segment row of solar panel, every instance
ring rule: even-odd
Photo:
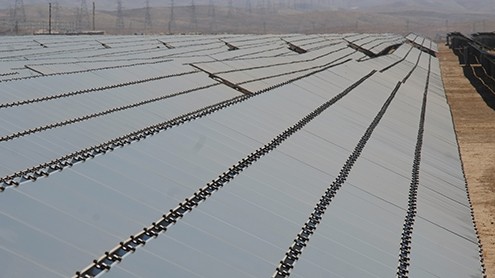
[[[134,110],[140,111],[144,109],[154,117],[143,117],[149,125],[158,122],[158,119],[166,119],[199,108],[198,105],[215,103],[226,97],[214,98],[208,94],[209,101],[196,97],[202,90],[193,93],[149,103],[141,107],[132,107],[99,117],[95,117],[72,124],[70,120],[83,118],[106,111],[135,104],[143,100],[151,100],[176,93],[212,85],[216,83],[201,73],[192,73],[182,76],[167,78],[116,88],[106,88],[115,84],[122,84],[129,80],[140,80],[190,72],[188,67],[169,62],[150,65],[144,65],[71,75],[56,75],[48,77],[8,82],[2,86],[2,102],[13,105],[0,110],[2,122],[1,137],[6,137],[13,134],[58,123],[70,122],[67,126],[62,125],[53,130],[42,131],[48,136],[64,131],[59,130],[76,128],[80,125],[86,125],[93,122],[107,131],[84,145],[76,144],[73,151],[115,138],[145,125],[134,118]],[[288,64],[272,67],[268,64],[278,64],[279,59],[263,59],[267,64],[261,68],[253,70],[245,70],[253,66],[246,61],[218,62],[200,65],[214,72],[235,68],[239,70],[219,76],[235,84],[245,83],[253,91],[258,91],[303,75],[318,67],[322,67],[353,52],[347,48],[337,47],[326,50],[331,53],[336,49],[341,50],[313,61],[304,61],[295,65],[290,59]],[[13,160],[1,166],[1,176],[44,162],[53,159],[64,153],[70,153],[70,149],[64,148],[54,157],[41,154],[39,158],[27,155],[37,149],[36,154],[45,149],[49,153],[53,153],[53,149],[39,146],[25,148],[25,140],[31,140],[27,137],[5,142],[2,147],[5,154],[15,152],[20,154],[19,165]],[[71,149],[73,144],[90,135],[81,136],[80,132],[70,133],[79,138],[78,140],[68,140]],[[27,100],[40,100],[35,102],[18,106],[13,104]],[[49,87],[56,83],[59,92],[51,93]],[[117,123],[121,123],[119,127],[120,133],[110,133]],[[369,67],[365,67],[366,63],[362,63],[359,67],[367,72],[373,69]],[[189,104],[180,111],[177,101]],[[174,109],[164,109],[164,104],[171,105]],[[54,140],[45,140],[50,146]],[[273,80],[266,78],[275,73]],[[84,84],[90,84],[95,87],[87,88]],[[218,93],[217,88],[209,90]],[[238,95],[232,90],[232,97]],[[65,94],[78,93],[65,97]],[[165,94],[161,88],[167,88]],[[67,144],[60,143],[59,148]],[[230,66],[225,68],[225,62]],[[191,106],[195,101],[197,106]],[[144,92],[136,95],[137,91]],[[85,92],[90,89],[95,91]],[[119,119],[115,123],[114,118]],[[102,137],[106,133],[110,134]]]
[[[11,157],[0,165],[3,176],[171,118],[207,105],[238,96],[238,92],[211,79],[204,73],[179,64],[186,60],[234,84],[249,85],[252,92],[291,82],[210,115],[170,129],[41,179],[1,193],[0,212],[1,224],[0,260],[5,275],[48,277],[70,275],[86,266],[124,239],[146,227],[220,173],[282,132],[297,121],[371,71],[393,66],[392,70],[376,73],[273,151],[251,166],[162,235],[126,258],[104,275],[112,277],[162,277],[164,273],[172,277],[261,277],[270,275],[326,188],[331,183],[369,124],[398,82],[414,70],[400,90],[354,167],[351,174],[315,233],[292,274],[296,277],[341,276],[345,277],[364,276],[386,277],[395,275],[403,220],[406,208],[422,95],[430,68],[427,118],[417,221],[411,275],[422,277],[476,275],[479,268],[475,234],[472,228],[460,161],[451,120],[441,83],[438,60],[433,59],[430,67],[428,55],[405,44],[393,54],[361,62],[354,61],[361,56],[341,43],[300,55],[291,54],[284,46],[275,51],[268,46],[239,53],[235,51],[216,54],[220,61],[203,56],[216,50],[202,51],[194,47],[171,62],[6,82],[2,84],[2,104],[34,99],[39,101],[1,108],[2,136],[115,108],[208,85],[215,86],[50,129],[0,143],[1,157]],[[44,100],[48,96],[92,88],[179,73],[183,75],[132,85]],[[317,48],[329,43],[318,37],[300,37],[299,44]],[[346,55],[353,60],[339,65],[337,59]],[[138,62],[146,57],[132,49]],[[57,86],[56,94],[48,88]],[[334,66],[319,72],[333,62]]]
[[[253,52],[266,52],[266,47],[271,48],[276,52],[272,56],[292,54],[285,47],[281,40],[299,42],[305,47],[318,42],[342,40],[342,38],[353,36],[352,34],[343,34],[341,35],[315,35],[311,36],[293,35],[276,36],[272,35],[266,36],[250,36],[246,37],[229,35],[209,36],[199,39],[195,36],[157,37],[80,37],[71,40],[63,37],[37,37],[24,40],[25,47],[17,46],[13,49],[8,49],[0,52],[0,60],[9,61],[10,68],[0,68],[1,74],[16,73],[15,76],[2,76],[2,79],[9,79],[13,77],[32,76],[40,73],[47,74],[54,72],[70,72],[72,63],[84,64],[85,68],[92,68],[93,64],[103,63],[107,66],[116,66],[135,61],[145,61],[154,58],[177,57],[182,55],[184,62],[191,61],[188,56],[194,53],[194,63],[202,60],[211,61],[215,59],[227,59],[232,57],[225,57],[226,48],[223,41],[228,42],[238,46],[241,51],[232,56],[248,55]],[[51,67],[55,65],[61,69],[57,71],[47,70],[44,66],[38,71],[37,67],[48,63]],[[386,39],[391,35],[384,35],[380,38],[375,35],[375,39]],[[35,72],[24,67],[28,64]],[[164,47],[163,43],[167,44],[171,49]],[[68,69],[64,70],[63,65],[67,65]],[[5,43],[6,48],[12,45]],[[219,54],[222,57],[214,57]],[[206,57],[213,54],[213,57]]]
[[[46,243],[61,248],[58,253],[54,246],[53,256],[72,253],[75,260],[56,266],[63,257],[44,257],[42,264],[60,273],[68,274],[75,269],[82,268],[77,263],[88,261],[102,253],[101,246],[111,247],[117,238],[125,238],[130,231],[138,230],[152,222],[163,212],[188,195],[191,191],[200,186],[235,162],[232,158],[241,158],[279,133],[288,125],[307,113],[322,101],[322,96],[313,96],[313,101],[309,98],[313,93],[300,94],[300,89],[314,83],[313,79],[307,81],[291,90],[286,87],[249,100],[241,105],[215,113],[210,119],[198,120],[153,137],[124,150],[111,153],[46,179],[41,179],[31,186],[19,186],[19,193],[10,193],[8,200],[16,206],[3,203],[7,207],[2,210],[4,217],[14,214],[15,218],[31,225],[56,239],[46,239]],[[301,211],[299,221],[291,219],[294,232],[281,239],[278,249],[270,253],[279,256],[307,214]],[[61,245],[60,241],[74,243],[72,233],[63,227],[68,226],[76,229],[83,224],[89,225],[84,236],[78,234],[80,244],[73,247]],[[316,185],[316,194],[308,195],[309,200],[305,202],[308,209],[318,199],[319,193],[331,178],[327,174]],[[48,203],[51,209],[44,214],[51,217],[52,221],[42,221],[43,217],[33,215],[31,210],[23,212],[16,210],[17,205],[32,209],[33,197],[37,204],[36,211],[42,215]],[[327,73],[315,80],[333,80],[341,86],[345,86],[344,79],[338,83],[333,72],[331,77],[324,77]],[[365,99],[356,94],[370,115],[375,111]],[[342,87],[330,91],[326,83],[319,87],[323,96],[329,92],[338,92]],[[17,252],[23,247],[16,242],[13,246],[8,245],[7,249]],[[352,149],[352,142],[341,133],[342,140]],[[276,163],[279,172],[286,170],[283,163]],[[11,227],[23,230],[20,223],[12,223]],[[349,105],[354,108],[355,100],[348,100]],[[141,177],[146,180],[132,182],[136,177]],[[266,173],[266,166],[255,164],[263,169],[262,173]],[[224,153],[233,151],[237,153],[244,149],[244,153],[236,154]],[[250,241],[236,239],[249,245],[253,245]],[[245,148],[240,142],[251,142]],[[245,223],[246,217],[235,217]],[[144,256],[134,256],[139,260],[148,258]],[[339,115],[340,111],[336,109],[332,115]],[[213,141],[213,134],[221,137]],[[274,103],[281,109],[273,110]],[[94,244],[83,244],[90,239]],[[381,101],[377,98],[374,103],[379,105]],[[59,211],[56,218],[53,209]],[[84,185],[72,187],[67,184]],[[241,227],[247,229],[249,222]],[[219,157],[219,148],[224,154]],[[237,188],[234,183],[228,188]],[[213,267],[210,271],[223,268]],[[102,196],[103,200],[99,201],[97,196]],[[251,229],[260,230],[257,225]],[[284,114],[276,117],[276,112]],[[147,150],[152,150],[153,158]],[[321,133],[318,127],[314,132]],[[90,233],[89,228],[97,229]],[[300,198],[297,193],[293,198]],[[268,253],[260,252],[257,256]],[[34,256],[28,253],[23,256]],[[359,130],[365,128],[358,125]],[[311,189],[304,187],[306,192]],[[33,217],[38,217],[35,223]]]

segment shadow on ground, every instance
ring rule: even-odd
[[[465,76],[480,95],[484,101],[491,109],[495,110],[495,78],[488,75],[483,67],[478,65],[468,65],[463,67],[463,71]],[[459,51],[454,51],[458,58],[460,63],[465,60],[462,53]]]
[[[485,102],[491,109],[495,110],[495,80],[491,77],[487,75],[483,67],[479,66],[464,66],[463,69],[465,77],[467,78]]]

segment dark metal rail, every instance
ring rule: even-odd
[[[409,273],[408,270],[410,263],[410,257],[412,238],[412,234],[417,212],[417,199],[419,183],[419,176],[424,133],[424,130],[426,114],[427,99],[429,86],[431,63],[431,56],[429,56],[429,65],[423,97],[419,124],[413,164],[411,181],[410,185],[408,201],[408,206],[404,222],[400,245],[399,262],[397,273],[397,277],[402,278],[407,278]]]

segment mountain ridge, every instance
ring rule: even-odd
[[[342,9],[343,10],[372,10],[383,9],[388,10],[392,7],[415,7],[421,9],[438,9],[445,13],[454,12],[491,12],[495,11],[495,5],[489,0],[387,0],[321,0],[317,1],[311,0],[232,0],[232,4],[234,8],[270,8],[275,9],[290,8],[300,10]],[[46,0],[23,0],[24,5],[45,4],[51,3],[70,8],[80,7],[83,1],[60,0],[56,1]],[[229,0],[191,0],[189,1],[175,1],[175,6],[190,6],[193,2],[199,6],[206,6],[212,3],[216,6],[220,6],[229,7]],[[117,0],[99,0],[95,1],[97,9],[110,11],[117,10]],[[123,9],[132,9],[143,8],[147,5],[145,0],[138,1],[128,0],[122,0]],[[170,6],[171,1],[149,0],[150,7],[165,7]],[[0,9],[8,9],[16,4],[14,0],[0,0]],[[85,0],[87,6],[90,7],[93,1],[89,0]]]

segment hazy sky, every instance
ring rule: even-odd
[[[493,0],[233,0],[234,5],[240,7],[246,7],[250,4],[253,8],[265,5],[273,5],[277,7],[287,5],[300,9],[330,7],[334,9],[339,8],[350,9],[365,8],[378,5],[413,6],[438,10],[459,11],[465,10],[470,11],[482,11],[489,12],[494,10]],[[25,5],[32,4],[46,4],[50,2],[54,3],[57,2],[64,6],[80,6],[81,1],[85,1],[89,5],[94,1],[98,9],[111,10],[115,10],[117,6],[117,0],[18,0],[16,1],[23,1]],[[197,5],[208,5],[211,1],[216,5],[222,5],[227,6],[230,0],[175,0],[175,5],[190,5],[193,1]],[[125,9],[140,8],[145,6],[146,0],[121,0]],[[150,6],[161,6],[170,5],[171,0],[149,0]],[[7,8],[14,5],[16,0],[0,0],[0,8]]]

